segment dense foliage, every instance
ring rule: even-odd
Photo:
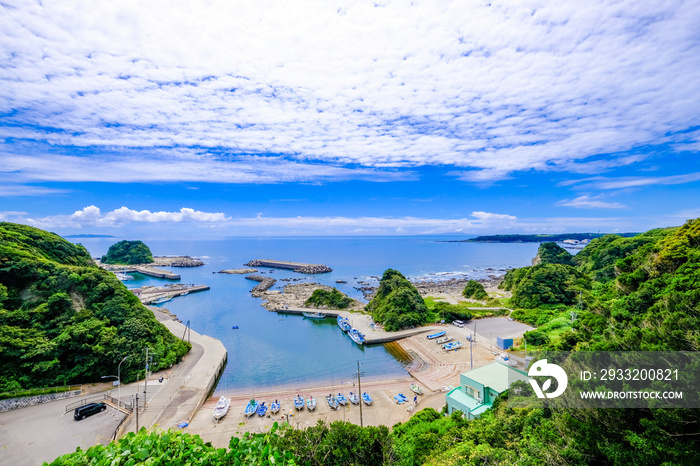
[[[520,234],[498,235],[490,235],[480,236],[464,241],[469,242],[498,242],[502,243],[525,242],[533,242],[537,243],[546,242],[561,242],[569,239],[578,241],[589,240],[603,236],[605,234],[595,233],[567,233],[563,234],[540,234],[526,235]],[[633,237],[638,233],[623,233],[618,235],[622,237]]]
[[[232,438],[228,449],[222,448],[218,449],[203,441],[199,436],[181,432],[149,432],[143,428],[137,433],[131,432],[116,442],[112,442],[105,446],[100,444],[84,450],[79,448],[76,452],[61,456],[52,462],[50,466],[115,466],[141,464],[157,466],[191,466],[198,465],[205,466],[263,465],[285,465],[292,466],[300,464],[292,454],[283,452],[273,445],[277,436],[277,425],[276,422],[269,434],[247,434],[242,438]]]
[[[366,310],[372,313],[374,321],[384,325],[386,330],[394,331],[410,327],[424,325],[431,318],[427,307],[415,287],[398,271],[391,269],[387,269],[382,276],[376,295],[366,306]]]
[[[511,304],[517,307],[526,308],[536,308],[543,305],[560,304],[573,304],[581,291],[590,289],[591,285],[589,278],[570,265],[542,263],[531,267],[525,267],[508,271],[500,287],[513,292]]]
[[[127,265],[152,263],[154,261],[149,247],[141,241],[133,241],[123,240],[110,246],[106,255],[102,256],[101,262],[108,264],[127,264]]]
[[[307,306],[320,307],[325,306],[332,309],[345,309],[352,303],[352,299],[342,293],[335,288],[330,291],[322,289],[316,289],[304,304]]]
[[[470,298],[478,300],[484,300],[488,299],[488,295],[485,290],[482,284],[474,280],[469,280],[462,293],[466,298]]]
[[[538,264],[551,264],[574,265],[573,256],[566,250],[553,242],[547,242],[541,244],[538,249],[538,252],[533,262],[533,265]]]
[[[142,347],[155,348],[154,371],[178,361],[189,350],[189,344],[180,341],[165,328],[114,275],[95,266],[85,248],[71,243],[51,233],[23,225],[0,223],[0,362],[0,391],[98,381],[102,375],[113,374],[122,358],[131,356],[122,366],[122,380],[135,379],[137,366],[143,366],[139,357]]]

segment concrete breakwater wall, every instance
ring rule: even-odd
[[[261,282],[251,290],[251,294],[255,297],[259,296],[265,291],[272,287],[276,283],[275,279],[268,277],[263,277],[259,275],[251,275],[244,277],[247,279],[259,282]]]
[[[43,403],[65,398],[74,397],[81,394],[81,390],[74,390],[72,391],[62,392],[58,393],[46,394],[29,397],[0,400],[0,412],[4,412],[16,409],[32,406]]]
[[[310,264],[293,262],[262,259],[254,260],[244,264],[249,267],[263,267],[287,269],[295,272],[307,274],[315,274],[332,272],[334,270],[326,265],[316,264]]]

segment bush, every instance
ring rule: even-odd
[[[428,322],[430,317],[428,309],[423,299],[413,285],[398,271],[391,269],[387,269],[382,276],[376,295],[365,308],[368,312],[372,312],[375,322],[382,324],[387,331],[394,331],[409,327],[423,325]]]
[[[352,299],[341,293],[334,287],[331,292],[321,289],[316,289],[304,304],[307,306],[319,307],[326,306],[333,309],[345,309],[352,303]]]
[[[131,241],[123,240],[111,246],[106,254],[101,259],[101,263],[112,264],[140,264],[151,263],[154,261],[149,247],[141,241]]]
[[[470,298],[478,300],[484,300],[488,299],[488,295],[485,290],[482,284],[474,280],[469,280],[462,293],[466,298]]]

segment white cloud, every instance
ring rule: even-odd
[[[579,189],[588,189],[607,190],[614,189],[635,188],[656,185],[672,185],[683,184],[700,181],[700,172],[694,172],[681,175],[650,177],[593,177],[576,180],[571,180],[560,183],[560,186],[574,186]]]
[[[583,195],[573,199],[558,201],[555,205],[561,206],[565,206],[579,208],[594,208],[617,209],[626,207],[623,204],[615,202],[607,202],[599,200],[599,196],[592,197],[587,195]]]
[[[490,181],[525,169],[591,172],[640,160],[619,154],[644,145],[668,142],[697,151],[697,144],[671,135],[697,124],[700,117],[700,60],[697,25],[700,21],[700,2],[645,2],[634,1],[542,2],[387,1],[379,7],[367,2],[251,2],[216,0],[211,2],[121,1],[88,8],[77,0],[57,2],[6,2],[0,22],[0,108],[8,125],[0,126],[0,137],[10,141],[107,149],[114,154],[127,147],[200,149],[203,161],[225,172],[243,166],[240,177],[228,172],[219,177],[227,182],[290,178],[259,164],[222,160],[205,155],[210,148],[245,155],[281,155],[305,170],[311,160],[367,167],[408,167],[439,164],[467,169],[458,176],[469,181]],[[130,157],[145,164],[143,177],[201,179],[188,156],[181,160],[174,149],[164,176],[148,165],[149,151]],[[31,153],[42,163],[22,165],[18,172],[30,181],[50,176],[40,167],[56,155]],[[312,164],[308,178],[349,176],[337,167],[322,169]],[[116,168],[119,162],[95,149],[86,157]],[[606,160],[578,167],[587,157],[607,153]],[[72,176],[60,168],[55,178]]]
[[[58,215],[35,219],[27,218],[26,223],[41,228],[49,228],[118,227],[133,223],[200,223],[205,224],[226,222],[227,218],[223,213],[213,213],[197,211],[191,208],[181,208],[178,212],[154,211],[144,210],[138,211],[123,207],[103,214],[98,206],[90,205],[69,215]]]

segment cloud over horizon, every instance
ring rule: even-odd
[[[364,3],[290,1],[286,3],[213,1],[205,5],[161,0],[152,2],[126,1],[84,9],[79,2],[4,2],[0,19],[0,71],[3,81],[0,93],[0,171],[28,181],[116,181],[153,180],[202,180],[205,174],[226,183],[307,182],[341,179],[397,179],[399,171],[422,166],[448,166],[463,181],[484,182],[505,179],[526,170],[598,173],[609,167],[633,164],[644,158],[626,153],[641,146],[669,143],[677,150],[698,151],[697,132],[685,132],[700,120],[699,4],[695,2],[545,2],[510,3],[393,1]],[[73,147],[75,154],[52,154],[46,147]],[[59,159],[53,174],[45,165]],[[77,175],[75,165],[90,167]],[[603,156],[604,161],[590,162],[592,156]],[[160,163],[148,163],[156,153]]]

